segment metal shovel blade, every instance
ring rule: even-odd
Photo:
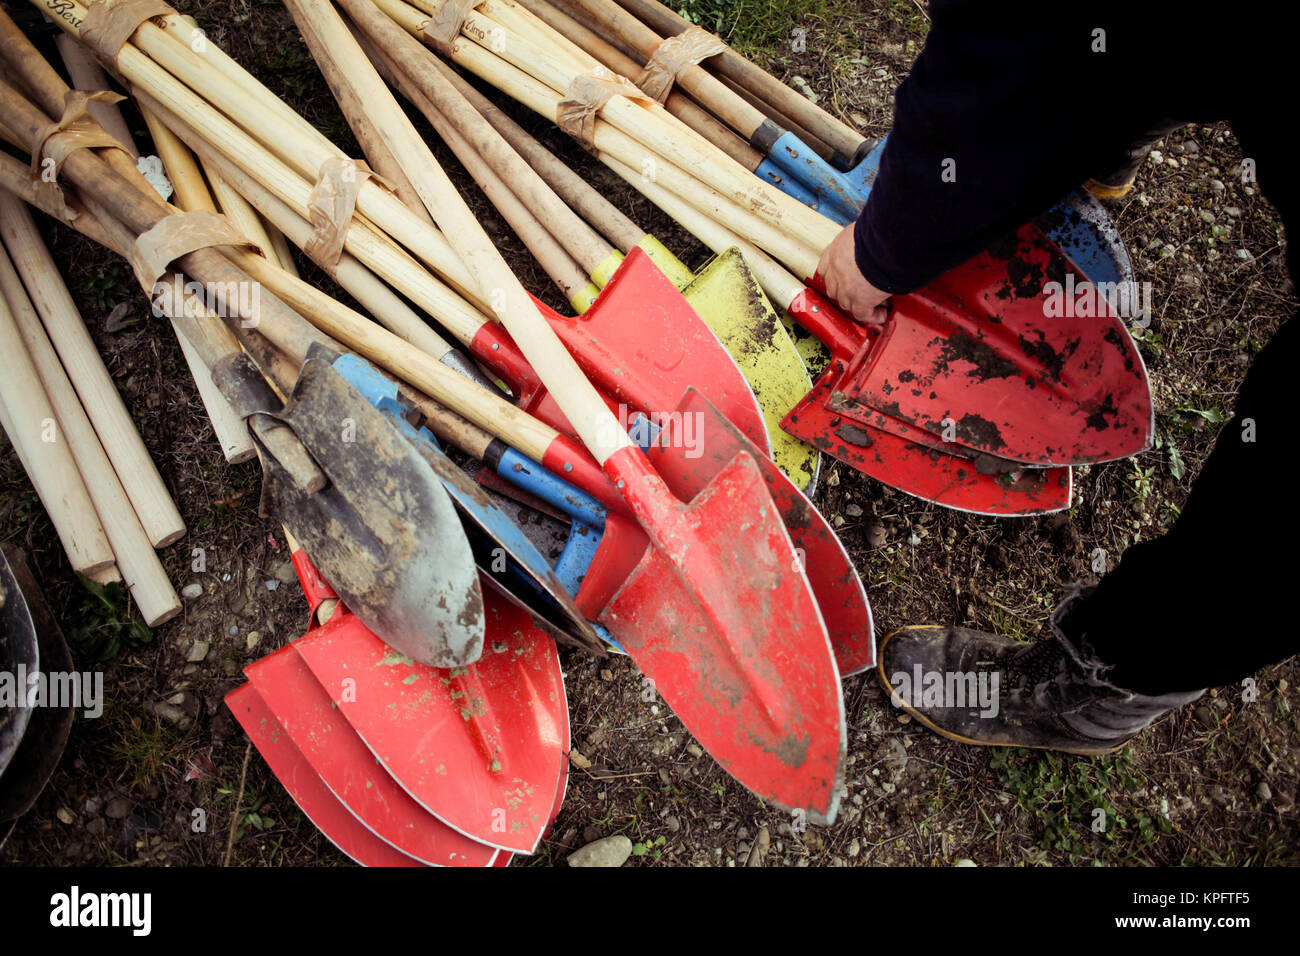
[[[540,841],[565,775],[568,744],[567,704],[554,641],[533,626],[526,613],[485,590],[488,629],[483,657],[471,667],[442,670],[418,664],[389,649],[353,617],[340,615],[292,645],[364,743],[394,780],[421,806],[451,828],[475,841],[515,852],[532,853]]]
[[[432,866],[490,866],[498,851],[459,834],[426,812],[388,775],[332,702],[303,660],[289,645],[245,668],[245,674],[278,723],[333,795],[373,834],[421,863]]]
[[[685,298],[726,347],[748,381],[764,415],[771,440],[772,458],[799,489],[811,494],[818,476],[820,457],[816,450],[780,429],[780,420],[812,386],[805,363],[738,248],[732,248],[710,260],[681,291]]]
[[[805,813],[811,821],[831,823],[837,813],[845,747],[844,719],[839,674],[821,615],[761,472],[749,454],[737,454],[687,506],[675,499],[638,449],[626,447],[609,458],[604,467],[623,489],[652,543],[599,617],[700,743],[734,777],[765,800]]]
[[[375,835],[336,798],[297,748],[253,686],[246,683],[225,695],[226,704],[274,774],[309,820],[340,850],[362,866],[421,866],[420,862],[398,850]]]
[[[813,391],[782,421],[782,427],[842,462],[883,483],[917,497],[953,509],[991,516],[1024,516],[1049,513],[1070,507],[1072,481],[1070,468],[1024,469],[1009,473],[982,473],[971,459],[912,442],[832,410],[835,390],[845,373],[844,364],[833,360],[816,382]]]
[[[849,557],[827,521],[773,461],[759,457],[741,434],[697,390],[689,389],[679,405],[680,421],[692,417],[700,441],[696,449],[676,440],[671,429],[661,430],[658,443],[648,451],[649,459],[673,493],[685,502],[694,498],[739,452],[748,452],[761,471],[769,493],[794,546],[795,559],[805,573],[826,626],[841,678],[875,666],[875,644],[871,611],[862,582]]]
[[[1025,225],[1013,237],[941,277],[920,292],[896,299],[894,310],[878,340],[864,346],[837,387],[836,407],[846,418],[869,425],[871,409],[984,454],[1037,467],[1083,464],[1126,457],[1150,447],[1155,424],[1146,372],[1128,332],[1101,295],[1070,294],[1087,280],[1035,226]]]
[[[628,254],[590,308],[577,317],[563,317],[542,306],[541,310],[591,382],[611,398],[628,406],[628,416],[637,410],[653,417],[669,413],[686,387],[695,386],[704,390],[713,404],[767,456],[773,451],[763,411],[736,361],[668,278],[641,249],[635,248]],[[545,418],[562,432],[567,429]]]
[[[310,494],[297,486],[269,453],[264,455],[264,506],[278,514],[356,616],[400,653],[431,666],[460,666],[476,660],[482,651],[484,612],[477,571],[455,509],[440,479],[423,456],[329,364],[330,354],[313,346],[286,406],[272,417],[288,425],[330,481],[323,490]]]
[[[24,596],[6,558],[0,557],[0,676],[9,680],[14,699],[10,705],[0,706],[0,778],[4,775],[21,742],[29,724],[33,710],[27,704],[29,684],[26,678],[29,674],[33,681],[40,675],[40,656],[36,630]]]
[[[601,655],[604,647],[547,561],[513,521],[497,507],[480,486],[442,452],[433,434],[426,428],[417,429],[403,417],[408,412],[398,399],[398,385],[363,359],[349,354],[334,360],[333,367],[357,390],[426,461],[459,511],[468,545],[481,572],[499,581],[510,570],[526,576],[527,582],[544,598],[553,637]]]

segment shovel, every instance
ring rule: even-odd
[[[583,441],[616,484],[650,545],[601,617],[704,747],[743,783],[779,805],[804,809],[812,819],[833,820],[838,805],[844,730],[838,675],[824,625],[805,576],[797,569],[793,547],[752,457],[739,453],[688,506],[677,500],[607,407],[504,262],[443,173],[410,144],[397,104],[377,90],[367,101],[393,135],[389,146],[427,205],[436,208],[445,234],[476,275],[481,289],[502,291],[500,318]],[[372,70],[359,51],[338,64],[351,75]],[[370,4],[344,3],[358,25]],[[436,84],[441,75],[429,67],[423,79]],[[679,293],[656,271],[671,296]]]
[[[210,368],[227,399],[247,419],[265,467],[264,503],[276,509],[302,542],[317,552],[330,583],[389,641],[418,658],[445,664],[473,661],[481,650],[482,612],[472,560],[442,486],[416,452],[321,359],[308,360],[289,402],[283,408],[223,324],[177,313],[175,319]],[[64,164],[64,176],[111,213],[96,218],[113,221],[125,245],[172,213],[155,195],[137,191],[87,150],[73,152]],[[49,120],[10,86],[0,83],[0,107],[5,125],[32,141]],[[190,276],[216,286],[251,281],[213,249],[201,249],[179,260]],[[239,319],[298,325],[300,357],[310,339],[300,318],[267,294],[257,315],[242,315],[233,298],[224,304]]]

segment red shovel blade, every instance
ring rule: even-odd
[[[1011,475],[979,473],[973,461],[903,439],[830,409],[836,385],[844,376],[844,365],[833,359],[815,383],[813,391],[782,421],[782,428],[829,455],[882,482],[917,497],[953,509],[994,516],[1022,516],[1047,513],[1069,508],[1071,498],[1071,473],[1069,468],[1025,469]]]
[[[365,866],[421,866],[420,862],[402,853],[375,835],[336,798],[277,722],[273,714],[251,684],[243,684],[227,694],[225,702],[273,772],[302,811],[331,842],[356,862]]]
[[[805,813],[812,822],[833,822],[838,807],[845,743],[841,687],[833,653],[814,596],[794,557],[793,546],[753,457],[741,452],[687,505],[677,502],[637,448],[626,448],[609,457],[605,467],[625,491],[652,543],[600,617],[701,745],[734,777],[765,800]]]
[[[919,292],[895,299],[893,312],[878,340],[865,345],[838,384],[836,409],[858,424],[874,424],[859,408],[873,410],[991,456],[1040,467],[1093,463],[1130,456],[1150,446],[1155,421],[1143,363],[1125,327],[1101,296],[1064,304],[1064,289],[1076,286],[1069,273],[1084,278],[1034,225],[1025,225],[1014,237],[943,276]],[[1058,310],[1044,290],[1052,282],[1062,284]]]
[[[246,675],[281,727],[334,796],[375,835],[420,862],[432,866],[489,866],[499,851],[461,835],[427,813],[385,772],[292,647],[287,646],[245,668]]]
[[[824,517],[771,459],[759,457],[748,441],[696,389],[689,389],[677,408],[682,420],[693,415],[699,441],[693,447],[677,440],[671,428],[660,431],[659,441],[647,455],[672,492],[684,502],[693,499],[742,450],[754,457],[793,544],[797,561],[806,575],[824,620],[841,677],[855,674],[875,665],[875,645],[871,612],[860,577],[839,540]]]
[[[455,830],[479,842],[517,852],[532,853],[542,837],[559,790],[565,782],[568,723],[567,706],[555,643],[530,621],[528,614],[484,587],[487,628],[483,655],[473,667],[444,670],[417,664],[396,653],[349,615],[332,620],[293,645],[347,720],[385,769],[421,806]]]
[[[686,388],[696,386],[766,457],[771,455],[770,435],[758,401],[733,357],[678,290],[643,251],[635,249],[628,254],[590,308],[578,317],[562,316],[538,302],[539,309],[593,384],[612,400],[613,412],[619,413],[618,403],[626,404],[625,419],[639,410],[652,418],[669,414]],[[571,427],[548,396],[538,393],[526,409],[558,430],[572,435]]]

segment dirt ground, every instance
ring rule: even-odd
[[[578,767],[571,772],[566,804],[538,855],[513,865],[561,865],[568,852],[598,837],[625,833],[635,846],[628,865],[825,866],[902,865],[1250,865],[1295,863],[1300,725],[1293,710],[1300,669],[1294,661],[1265,668],[1251,687],[1225,686],[1166,720],[1115,757],[1093,759],[959,746],[921,729],[891,705],[871,674],[844,681],[848,734],[847,796],[835,826],[805,828],[750,795],[703,753],[664,704],[643,701],[641,676],[627,659],[597,660],[562,649]],[[41,225],[103,356],[189,526],[188,535],[163,553],[173,582],[203,587],[179,617],[148,636],[132,629],[121,597],[95,598],[75,579],[15,455],[0,451],[0,536],[24,545],[84,669],[103,655],[107,698],[102,719],[77,721],[64,761],[34,812],[21,821],[0,856],[6,864],[346,865],[348,861],[304,819],[221,704],[246,664],[302,633],[306,611],[277,524],[257,517],[259,467],[224,463],[173,338],[158,322],[122,262],[46,219]],[[1251,359],[1297,302],[1282,262],[1282,235],[1274,210],[1236,174],[1241,153],[1227,127],[1190,126],[1164,140],[1115,214],[1141,279],[1154,283],[1154,321],[1138,338],[1155,390],[1159,446],[1133,459],[1077,470],[1074,507],[1044,519],[996,521],[928,506],[826,459],[816,501],[841,534],[868,588],[879,634],[903,624],[957,622],[1032,640],[1067,583],[1092,580],[1098,548],[1111,567],[1127,545],[1156,536],[1176,517]],[[887,131],[894,92],[925,36],[925,13],[910,0],[786,4],[685,2],[684,8],[797,86],[805,84],[829,107],[871,136]],[[271,0],[200,0],[177,5],[197,16],[211,37],[347,149],[356,147],[284,9]],[[512,107],[515,115],[696,267],[705,251],[555,132]],[[561,305],[535,265],[471,185],[474,203],[530,288]],[[793,52],[788,36],[805,29],[806,48]],[[1097,807],[1110,825],[1094,831]],[[194,832],[197,808],[207,825]]]

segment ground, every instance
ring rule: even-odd
[[[1267,667],[1249,685],[1224,686],[1164,721],[1115,758],[1088,758],[965,747],[937,738],[892,707],[871,674],[844,681],[848,734],[847,798],[835,826],[807,828],[754,798],[705,755],[663,704],[643,701],[640,675],[627,659],[598,660],[563,650],[576,758],[563,811],[538,855],[515,865],[560,865],[569,851],[597,837],[624,833],[635,843],[631,865],[869,865],[1294,864],[1300,733],[1293,707],[1298,668],[1294,661]],[[108,698],[102,719],[78,721],[62,765],[34,812],[20,822],[0,861],[31,864],[339,865],[348,862],[301,815],[224,709],[221,696],[240,681],[239,668],[301,633],[306,615],[277,525],[257,516],[258,467],[224,463],[170,333],[155,321],[123,262],[45,220],[46,235],[112,374],[189,526],[188,536],[163,552],[172,580],[204,589],[177,618],[147,637],[131,629],[121,596],[94,597],[72,576],[43,511],[12,453],[0,454],[0,535],[25,545],[83,668],[103,657]],[[1099,559],[1112,566],[1127,545],[1156,536],[1177,516],[1252,356],[1297,304],[1283,265],[1281,229],[1273,209],[1239,178],[1240,151],[1226,126],[1188,126],[1159,144],[1131,196],[1114,211],[1140,279],[1155,284],[1154,321],[1138,340],[1152,377],[1157,411],[1158,447],[1132,459],[1077,471],[1075,504],[1067,513],[1030,521],[977,518],[929,506],[827,460],[816,501],[837,527],[867,585],[879,634],[907,623],[955,622],[1033,639],[1068,582],[1093,580]],[[915,0],[804,0],[796,4],[686,0],[683,10],[874,137],[888,129],[893,93],[924,39],[927,15]],[[346,148],[354,143],[282,7],[270,1],[193,0],[178,5],[197,16],[210,36]],[[513,111],[695,267],[705,252],[558,135]],[[475,192],[472,201],[531,288],[560,304],[514,239]],[[795,28],[805,30],[802,50],[790,48]]]

